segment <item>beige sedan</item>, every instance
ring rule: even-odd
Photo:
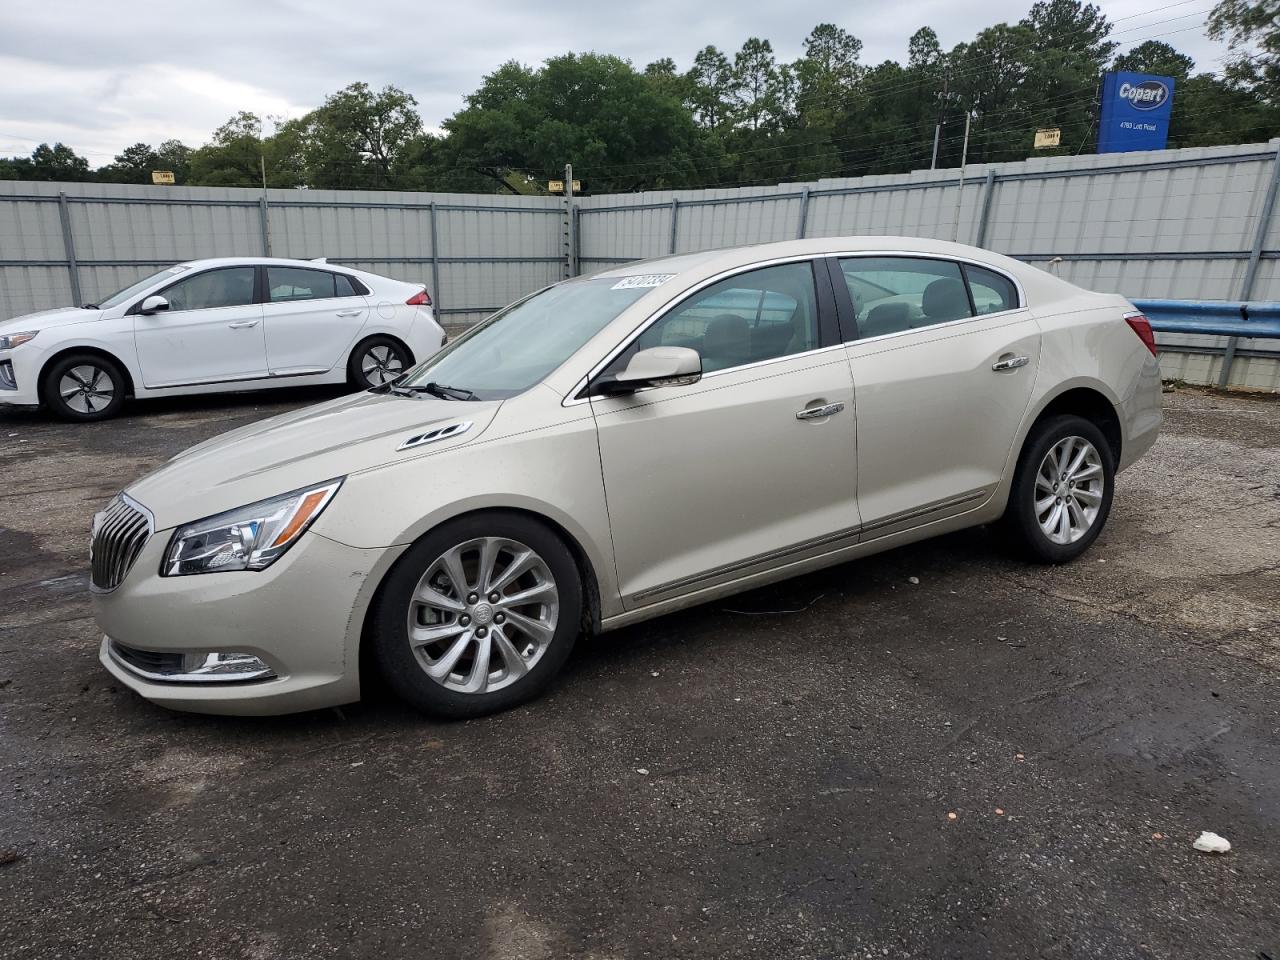
[[[94,521],[92,579],[104,667],[141,695],[166,707],[215,713],[271,715],[358,700],[364,671],[376,668],[405,700],[437,716],[466,717],[502,709],[533,697],[554,679],[580,633],[599,632],[959,528],[999,522],[1023,554],[1039,562],[1069,562],[1090,547],[1108,518],[1115,475],[1151,447],[1161,424],[1159,371],[1149,324],[1124,298],[1084,291],[1033,267],[980,249],[923,239],[864,237],[796,241],[679,256],[629,265],[548,287],[506,308],[401,377],[383,386],[249,426],[193,448],[120,494]]]

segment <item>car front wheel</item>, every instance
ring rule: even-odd
[[[1067,563],[1084,553],[1100,533],[1108,518],[1113,496],[1115,465],[1111,447],[1097,425],[1076,415],[1055,416],[1035,425],[1027,438],[1014,478],[1004,522],[1014,544],[1029,558],[1042,563]]]
[[[124,403],[126,391],[126,379],[120,367],[111,360],[96,354],[72,354],[57,361],[45,370],[41,383],[41,396],[47,406],[60,418],[70,421],[96,421],[110,418],[118,414]]]
[[[535,519],[497,510],[452,520],[423,537],[400,559],[383,586],[375,609],[372,639],[376,661],[391,688],[406,701],[428,714],[449,718],[475,717],[508,708],[537,696],[551,682],[568,657],[582,623],[582,584],[575,560],[560,538]]]

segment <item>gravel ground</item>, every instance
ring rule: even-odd
[[[1111,523],[1089,555],[1068,568],[1032,568],[1006,558],[981,529],[891,552],[582,643],[552,694],[529,707],[481,721],[441,725],[385,701],[287,718],[247,721],[170,714],[117,687],[99,665],[85,590],[88,518],[113,492],[184,447],[234,426],[326,396],[313,392],[136,404],[122,420],[86,428],[0,411],[0,906],[0,957],[238,958],[1105,957],[1280,958],[1280,402],[1184,391],[1167,396],[1167,430],[1152,453],[1120,479]],[[1229,855],[1198,854],[1191,843],[1206,828],[1232,841]]]

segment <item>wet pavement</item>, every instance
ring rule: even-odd
[[[1044,957],[1280,957],[1280,402],[1195,392],[1167,394],[1167,429],[1152,454],[1120,478],[1111,523],[1091,552],[1068,568],[1029,567],[1007,557],[983,529],[912,546],[580,643],[563,677],[542,701],[496,717],[452,725],[426,720],[383,698],[338,710],[256,721],[170,714],[118,687],[99,665],[85,589],[88,520],[115,491],[180,450],[220,431],[333,394],[310,391],[134,404],[122,420],[90,426],[63,425],[36,414],[0,411],[0,958],[237,958]],[[1191,849],[1201,829],[1227,836],[1234,849],[1218,857]]]

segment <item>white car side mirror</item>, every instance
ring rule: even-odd
[[[166,298],[158,295],[153,295],[146,298],[140,306],[138,312],[144,315],[151,315],[161,311],[165,311],[169,309],[170,305]]]
[[[687,347],[668,346],[651,348],[639,351],[632,357],[625,369],[608,379],[598,384],[598,392],[606,395],[628,393],[647,388],[689,385],[700,381],[702,373],[701,359],[697,351]]]

